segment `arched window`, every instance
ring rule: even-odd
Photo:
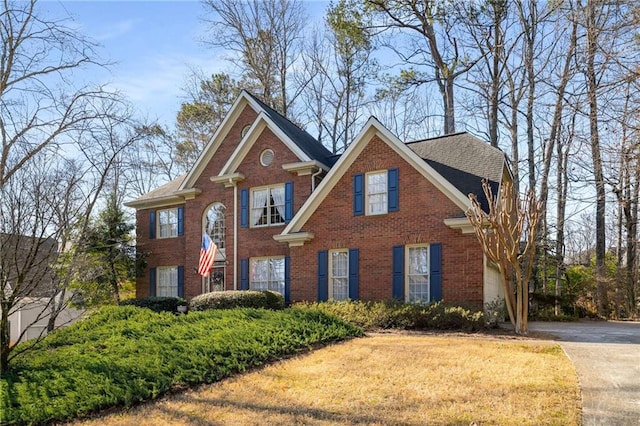
[[[219,250],[225,249],[225,213],[226,209],[224,205],[220,203],[214,203],[209,206],[205,213],[203,220],[204,229],[217,246]]]

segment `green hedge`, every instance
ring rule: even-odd
[[[317,311],[293,309],[281,311],[246,309],[193,312],[188,315],[158,314],[147,309],[111,306],[103,309],[86,319],[49,335],[33,349],[15,360],[11,370],[0,379],[0,411],[2,424],[25,423],[46,423],[74,419],[106,407],[127,406],[158,397],[176,386],[215,382],[230,375],[309,348],[316,344],[348,338],[363,333],[357,327]]]
[[[438,302],[426,305],[418,304],[408,304],[395,301],[364,302],[360,301],[330,301],[321,303],[302,303],[295,306],[301,308],[330,314],[368,330],[381,328],[386,329],[445,330],[477,331],[485,328],[485,316],[483,312],[472,310],[457,306],[451,306]]]
[[[285,301],[282,295],[276,292],[268,291],[242,290],[244,291],[226,291],[205,293],[192,298],[189,304],[189,310],[202,311],[212,309],[254,308],[262,308],[274,310],[284,309],[285,305]]]
[[[179,305],[187,305],[187,299],[176,297],[147,297],[145,298],[141,298],[124,300],[119,303],[120,306],[135,306],[149,309],[155,312],[176,312]]]

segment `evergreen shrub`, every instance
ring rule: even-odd
[[[13,360],[9,371],[0,378],[0,412],[2,424],[50,424],[75,419],[109,407],[128,406],[158,397],[175,388],[217,381],[236,373],[309,349],[320,343],[327,343],[361,335],[361,329],[319,311],[247,309],[217,310],[180,315],[165,312],[156,314],[150,310],[131,306],[108,306],[80,321],[50,334],[28,351]]]
[[[437,302],[429,304],[411,304],[395,301],[379,301],[375,302],[359,301],[330,301],[326,302],[306,303],[297,304],[298,308],[315,310],[329,314],[368,330],[377,329],[434,330],[449,330],[478,331],[485,328],[485,316],[484,312],[457,306],[447,305],[441,302]]]
[[[196,296],[192,298],[189,304],[189,309],[193,311],[201,311],[213,309],[255,308],[261,308],[273,310],[285,309],[285,301],[282,295],[276,292],[269,291],[241,290],[239,291],[220,291],[207,293]]]
[[[179,305],[187,305],[187,300],[179,297],[147,297],[145,298],[140,298],[123,300],[118,304],[121,306],[135,306],[149,309],[155,312],[176,312]]]

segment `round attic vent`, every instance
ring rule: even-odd
[[[274,152],[270,149],[266,149],[261,153],[260,158],[260,162],[262,166],[268,166],[272,164],[274,157]]]
[[[243,127],[241,131],[241,137],[244,138],[244,137],[247,133],[251,126],[252,125],[247,125]]]

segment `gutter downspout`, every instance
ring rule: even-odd
[[[238,289],[237,280],[237,269],[238,253],[237,246],[238,238],[237,234],[238,228],[237,214],[238,200],[237,184],[231,179],[229,179],[229,183],[233,184],[234,192],[234,227],[233,250],[233,289],[236,290]]]
[[[311,187],[313,193],[315,190],[315,177],[319,175],[323,170],[322,168],[318,168],[318,170],[311,175]]]

